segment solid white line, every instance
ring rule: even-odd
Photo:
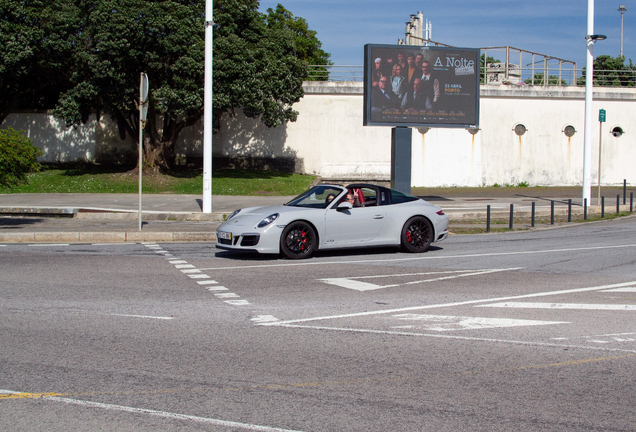
[[[436,308],[460,306],[474,304],[498,302],[517,299],[576,293],[628,286],[634,285],[635,281],[630,282],[592,287],[534,293],[515,296],[456,302],[441,304],[407,307],[405,308],[363,312],[330,316],[317,317],[283,321],[276,323],[262,323],[257,325],[267,326],[270,325],[280,325],[294,323],[344,318],[374,315],[394,313],[399,313],[405,311],[419,310]]]
[[[28,244],[28,246],[39,247],[45,247],[64,246],[68,246],[71,244],[65,243],[63,244]]]
[[[485,274],[505,271],[509,271],[522,269],[522,267],[518,267],[516,268],[484,270],[479,270],[472,273],[463,273],[458,275],[446,276],[437,278],[413,281],[403,283],[384,285],[383,286],[352,280],[353,279],[357,279],[356,277],[348,278],[338,278],[318,279],[325,283],[359,291],[365,291],[410,285],[422,283],[434,282],[438,281]],[[381,277],[388,277],[384,275]]]
[[[603,304],[575,304],[553,303],[548,303],[505,302],[501,303],[497,303],[477,306],[478,307],[514,308],[535,309],[562,309],[585,310],[620,310],[631,311],[636,310],[636,305]]]
[[[99,408],[114,411],[119,411],[137,414],[146,414],[176,420],[182,420],[231,428],[236,428],[246,430],[269,432],[301,432],[298,431],[238,422],[181,414],[155,410],[116,405],[103,403],[86,401],[60,397],[48,397],[38,398],[38,401],[46,400],[51,401],[62,402],[67,404],[78,405],[93,408]],[[19,394],[20,392],[4,390],[0,390],[0,393],[9,394]]]
[[[622,292],[631,293],[636,292],[636,287],[627,287],[625,288],[618,288],[614,289],[604,290],[601,292]]]
[[[281,327],[336,331],[342,331],[360,333],[366,333],[390,335],[426,337],[451,339],[471,341],[502,343],[522,345],[564,348],[575,348],[593,350],[612,351],[636,353],[636,350],[629,350],[614,348],[609,348],[594,346],[589,346],[567,345],[552,343],[524,341],[511,340],[488,338],[481,338],[443,334],[416,333],[412,332],[388,331],[364,329],[304,325],[290,324],[282,323]],[[256,325],[268,325],[264,323]]]
[[[174,318],[172,317],[168,317],[148,316],[132,315],[126,314],[109,314],[112,316],[130,317],[135,318],[155,319],[166,320],[171,320]]]
[[[608,249],[636,247],[636,243],[627,245],[597,246],[589,246],[577,248],[571,248],[547,250],[509,252],[498,252],[479,254],[453,255],[443,256],[445,255],[430,255],[405,258],[371,260],[311,261],[299,263],[289,263],[281,264],[259,265],[233,266],[222,267],[204,268],[201,270],[231,270],[247,268],[264,268],[287,267],[303,266],[322,265],[333,265],[340,264],[340,265],[381,263],[400,262],[426,260],[437,260],[461,258],[501,256],[537,254],[557,253],[579,251],[588,251]]]

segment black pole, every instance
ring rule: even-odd
[[[510,214],[509,225],[509,229],[513,229],[513,223],[514,205],[512,204],[510,204]]]
[[[570,198],[568,201],[568,222],[571,222],[572,210],[572,201]]]
[[[616,213],[619,214],[620,212],[620,195],[617,195],[616,209]]]
[[[490,232],[490,228],[491,210],[491,206],[489,205],[487,205],[487,211],[486,228],[486,232]]]
[[[584,220],[587,220],[587,198],[585,198],[584,201]]]
[[[551,225],[554,225],[554,202],[555,201],[551,200]]]
[[[603,195],[601,198],[601,218],[604,218],[605,212],[605,199]]]
[[[630,213],[633,212],[633,192],[630,192]]]
[[[623,203],[625,206],[626,202],[626,179],[624,179],[623,190]]]
[[[531,219],[531,227],[535,227],[535,208],[536,204],[533,200],[532,204]]]

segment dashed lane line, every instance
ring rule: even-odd
[[[206,287],[209,292],[222,301],[227,304],[235,306],[245,306],[250,304],[247,300],[241,299],[237,293],[229,292],[228,288],[218,285],[218,282],[212,279],[210,275],[206,274],[202,270],[182,259],[176,258],[167,251],[163,250],[161,246],[152,242],[142,243],[144,246],[156,253],[165,253],[169,263],[174,265],[176,269],[185,275],[194,280],[200,285]]]

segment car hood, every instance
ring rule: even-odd
[[[268,206],[254,207],[241,209],[239,213],[230,219],[224,222],[219,228],[233,226],[250,226],[255,227],[261,220],[270,215],[277,213],[280,215],[279,220],[286,219],[283,216],[287,214],[312,210],[317,210],[308,208],[279,205],[280,206]]]

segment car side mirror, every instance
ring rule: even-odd
[[[353,205],[350,203],[345,201],[345,202],[340,203],[337,207],[337,211],[341,212],[347,210],[349,210],[353,208]]]

